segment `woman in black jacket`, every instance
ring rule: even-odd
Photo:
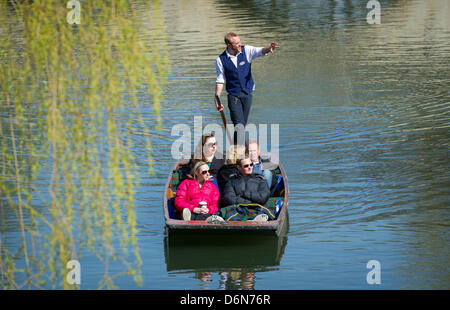
[[[229,180],[232,176],[238,174],[239,172],[236,167],[237,160],[245,156],[245,147],[241,145],[233,145],[226,151],[226,157],[225,164],[219,170],[217,174],[217,179],[220,193],[224,193],[223,192],[225,185]]]

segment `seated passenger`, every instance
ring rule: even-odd
[[[245,147],[241,145],[231,145],[226,154],[226,158],[225,163],[219,170],[217,175],[217,179],[219,187],[219,192],[223,194],[224,186],[229,180],[232,176],[238,174],[239,172],[236,167],[237,160],[245,156]]]
[[[213,183],[209,181],[210,174],[210,170],[207,163],[200,161],[195,164],[191,172],[192,177],[190,176],[178,186],[175,199],[175,207],[183,216],[183,220],[199,220],[216,221],[218,216],[211,216],[218,210],[217,203],[218,205],[219,193],[217,187]],[[202,207],[203,203],[206,205]]]
[[[249,157],[246,156],[242,159],[238,159],[237,164],[237,169],[240,173],[231,177],[224,187],[223,196],[224,200],[228,205],[241,204],[250,204],[255,203],[261,205],[267,204],[270,194],[266,179],[261,174],[252,174],[253,164]]]
[[[219,170],[224,164],[225,161],[223,157],[223,154],[217,151],[217,141],[213,133],[209,134],[204,134],[201,139],[197,145],[191,158],[188,165],[190,171],[197,162],[202,161],[208,164],[210,171],[210,176],[216,177]]]
[[[250,140],[247,144],[246,151],[249,157],[253,163],[253,174],[259,174],[263,175],[266,179],[268,184],[269,189],[271,188],[272,184],[276,184],[273,181],[274,176],[271,170],[278,168],[278,162],[273,159],[270,154],[264,155],[266,156],[261,156],[260,151],[259,143],[255,140]]]

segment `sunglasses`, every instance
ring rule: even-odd
[[[242,165],[243,168],[253,167],[253,163],[249,163],[251,164]]]
[[[209,170],[205,170],[200,173],[203,175],[205,175],[211,171]]]

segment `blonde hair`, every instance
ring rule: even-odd
[[[209,165],[206,162],[202,161],[198,161],[198,163],[197,161],[193,167],[190,172],[191,172],[191,176],[194,178],[196,178],[196,173],[200,166],[201,167],[203,165]]]
[[[231,145],[228,150],[226,154],[226,159],[225,164],[236,164],[238,160],[239,159],[244,157],[245,155],[245,147],[242,145]]]

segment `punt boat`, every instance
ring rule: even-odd
[[[284,168],[280,162],[278,167],[271,171],[276,174],[277,180],[276,189],[265,206],[273,211],[277,218],[266,222],[248,221],[227,221],[224,223],[209,223],[205,220],[201,221],[192,220],[188,221],[184,221],[179,213],[174,206],[174,199],[178,185],[186,178],[188,161],[184,158],[175,163],[168,176],[163,196],[163,208],[166,227],[170,233],[179,232],[193,232],[197,233],[201,232],[227,234],[240,233],[254,233],[264,235],[266,234],[280,236],[286,224],[287,212],[289,196],[288,180]]]

